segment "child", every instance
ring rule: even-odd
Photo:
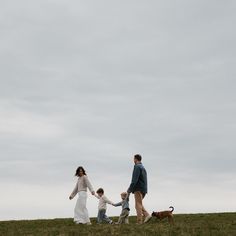
[[[108,224],[113,224],[113,221],[110,219],[109,219],[107,215],[106,215],[107,203],[112,205],[114,203],[108,199],[104,194],[104,190],[101,188],[99,188],[96,193],[98,194],[96,195],[95,193],[95,197],[97,197],[99,199],[98,210],[97,223],[99,224],[103,222],[110,223]]]
[[[130,210],[129,205],[129,200],[128,193],[126,192],[125,192],[121,193],[121,195],[122,201],[116,204],[111,204],[116,207],[118,206],[122,206],[122,210],[118,221],[116,224],[121,224],[126,223],[124,224],[129,224],[129,218],[128,220]]]

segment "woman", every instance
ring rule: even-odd
[[[76,195],[78,192],[78,197],[76,205],[74,211],[74,222],[77,224],[91,224],[86,206],[87,198],[87,188],[88,188],[93,196],[95,193],[91,184],[89,180],[83,167],[81,166],[77,168],[75,175],[76,176],[78,177],[78,180],[75,187],[69,198],[71,201]]]

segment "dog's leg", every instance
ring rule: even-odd
[[[174,216],[170,215],[168,217],[168,221],[172,226],[174,224],[173,217]]]

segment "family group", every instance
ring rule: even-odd
[[[128,220],[130,210],[129,205],[129,198],[131,193],[135,194],[134,195],[135,201],[135,207],[137,214],[137,224],[147,223],[151,219],[151,215],[146,211],[143,205],[143,200],[147,192],[147,173],[142,163],[142,157],[139,153],[134,156],[134,167],[131,182],[127,192],[121,192],[121,201],[117,203],[114,203],[107,198],[104,193],[104,189],[100,188],[95,192],[90,181],[89,180],[85,170],[82,166],[78,167],[75,174],[79,178],[74,189],[69,198],[71,201],[78,193],[78,197],[74,211],[74,222],[77,224],[85,224],[90,225],[91,223],[86,205],[87,201],[87,190],[88,188],[92,195],[99,199],[98,208],[97,224],[103,223],[107,223],[111,224],[115,223],[106,215],[107,205],[108,203],[116,207],[121,206],[122,210],[118,221],[116,224],[129,224],[129,218]]]

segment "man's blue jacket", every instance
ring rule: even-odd
[[[133,171],[131,184],[130,185],[127,191],[129,193],[133,193],[137,191],[139,191],[145,194],[147,193],[147,174],[146,170],[142,164],[143,163],[137,163],[139,164],[135,164]]]

